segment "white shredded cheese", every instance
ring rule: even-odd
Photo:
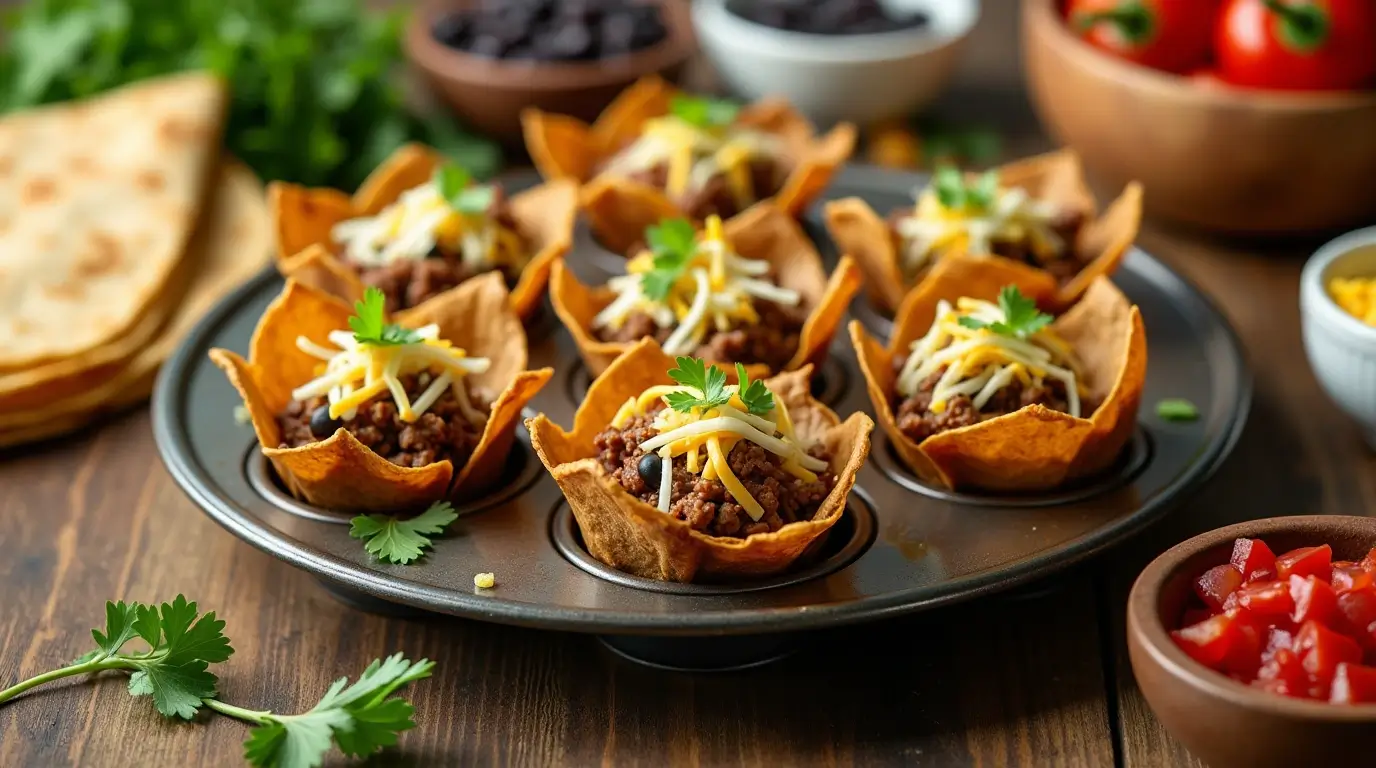
[[[1035,256],[1043,262],[1064,256],[1067,249],[1065,241],[1051,226],[1060,212],[1054,204],[1034,199],[1022,188],[1001,188],[996,192],[993,204],[981,212],[948,209],[941,204],[932,187],[916,191],[916,202],[912,215],[899,219],[896,229],[901,241],[901,266],[908,279],[916,278],[945,248],[956,247],[973,254],[990,254],[996,241],[1025,241]]]

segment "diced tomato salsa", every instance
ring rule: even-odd
[[[1240,681],[1276,694],[1345,704],[1376,703],[1376,547],[1359,562],[1334,562],[1330,545],[1300,548],[1277,556],[1260,539],[1236,539],[1230,562],[1207,570],[1194,580],[1195,601],[1183,611],[1181,627],[1170,633],[1177,645],[1196,661]]]

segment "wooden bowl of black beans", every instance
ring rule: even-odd
[[[424,5],[414,14],[405,38],[407,54],[441,97],[466,123],[514,147],[521,143],[520,111],[530,106],[591,121],[624,88],[642,76],[655,73],[673,78],[697,47],[688,10],[689,0],[439,0]]]

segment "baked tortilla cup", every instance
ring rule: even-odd
[[[646,77],[629,87],[608,106],[591,126],[568,116],[552,115],[530,107],[521,114],[525,143],[535,165],[545,179],[570,179],[583,183],[582,202],[592,229],[604,245],[621,254],[641,239],[644,229],[664,218],[686,215],[661,189],[625,178],[596,174],[603,163],[639,137],[646,121],[669,114],[671,101],[680,91],[657,76]],[[851,156],[857,136],[854,126],[845,122],[819,138],[812,124],[783,99],[766,99],[741,108],[734,124],[779,136],[793,167],[780,189],[770,200],[791,216],[797,216],[829,183],[834,173]]]
[[[610,424],[620,406],[649,387],[672,383],[666,372],[676,364],[654,341],[646,338],[617,360],[592,385],[575,415],[573,429],[568,433],[541,414],[526,421],[536,452],[564,493],[590,553],[602,562],[633,575],[664,581],[724,580],[766,576],[786,570],[831,528],[844,512],[848,495],[868,454],[873,421],[863,413],[854,413],[845,421],[810,396],[808,368],[767,379],[766,383],[786,404],[800,439],[821,441],[831,453],[830,471],[836,476],[836,485],[818,508],[812,520],[789,523],[778,530],[739,538],[709,536],[630,494],[599,464],[593,438]]]
[[[723,233],[735,252],[746,258],[766,261],[771,264],[778,285],[798,292],[808,315],[800,334],[799,346],[784,370],[795,370],[809,364],[820,365],[825,359],[832,340],[850,302],[862,283],[861,271],[851,258],[843,257],[829,278],[816,248],[796,221],[771,203],[760,203],[723,223]],[[618,357],[633,347],[634,343],[602,341],[598,339],[592,326],[593,318],[615,298],[615,293],[605,285],[593,287],[581,283],[563,263],[555,263],[551,277],[550,296],[555,311],[572,336],[592,376],[600,375]],[[763,363],[746,365],[750,377],[761,378],[777,373]],[[729,376],[734,377],[733,366],[725,365]]]
[[[907,353],[913,341],[923,336],[935,318],[937,303],[944,299],[954,304],[961,296],[996,302],[1000,288],[1011,283],[1026,293],[1026,271],[1008,269],[1009,260],[958,256],[942,259],[899,308],[889,346],[883,346],[854,321],[848,328],[878,421],[904,462],[925,482],[956,490],[1037,492],[1051,490],[1065,483],[1102,472],[1114,463],[1133,434],[1146,374],[1147,352],[1145,332],[1139,311],[1106,277],[1096,277],[1078,303],[1052,323],[1051,328],[1072,347],[1081,366],[1082,382],[1099,406],[1088,418],[1079,418],[1038,405],[940,433],[916,443],[899,431],[893,405],[896,384],[895,359]]]
[[[427,182],[446,160],[434,150],[415,143],[402,146],[368,176],[352,197],[334,189],[305,187],[285,182],[272,182],[268,187],[268,207],[272,217],[279,271],[286,277],[330,293],[351,303],[361,298],[365,288],[356,271],[339,257],[339,250],[329,234],[335,225],[347,219],[374,215],[398,200],[402,193]],[[566,180],[554,180],[510,196],[509,202],[512,215],[532,251],[510,296],[518,316],[528,319],[538,307],[547,284],[551,265],[570,250],[578,205],[578,186]],[[396,314],[398,323],[440,297],[436,296],[418,305]]]
[[[319,360],[297,349],[295,340],[300,335],[327,345],[329,332],[348,328],[351,307],[331,295],[289,279],[282,294],[268,307],[251,338],[248,361],[228,350],[214,349],[209,354],[242,396],[262,450],[289,491],[299,499],[325,508],[347,511],[391,511],[417,509],[444,498],[458,502],[475,498],[501,479],[521,410],[552,376],[551,368],[527,372],[527,350],[522,324],[509,305],[509,297],[500,273],[489,273],[475,277],[409,313],[403,324],[413,328],[438,323],[440,336],[474,356],[491,359],[488,371],[468,376],[471,388],[495,395],[481,438],[469,460],[456,472],[448,458],[422,467],[400,467],[371,451],[343,426],[327,438],[295,448],[281,448],[281,432],[276,418],[292,399],[292,389],[314,378]]]
[[[1029,158],[999,167],[1001,185],[1025,189],[1033,198],[1047,200],[1063,208],[1083,213],[1086,219],[1073,244],[1075,256],[1084,266],[1074,278],[1063,285],[1050,273],[1025,263],[990,254],[973,254],[1003,262],[1002,266],[1010,275],[1016,273],[1023,293],[1044,308],[1061,311],[1073,304],[1099,276],[1111,276],[1138,235],[1142,212],[1142,186],[1136,182],[1129,183],[1117,199],[1100,215],[1084,178],[1078,154],[1068,149]],[[828,232],[841,251],[854,256],[866,275],[867,294],[886,314],[895,312],[912,283],[903,277],[898,243],[887,221],[860,198],[848,198],[827,203],[824,210]],[[949,253],[937,257],[938,261],[957,253]]]

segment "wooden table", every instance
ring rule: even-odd
[[[237,653],[220,671],[224,697],[244,706],[290,712],[311,706],[334,677],[357,674],[370,659],[397,650],[438,661],[437,675],[412,690],[419,726],[378,764],[434,765],[537,764],[824,764],[1150,766],[1199,764],[1163,732],[1138,693],[1124,654],[1122,606],[1129,581],[1150,557],[1192,533],[1241,519],[1287,513],[1361,513],[1376,509],[1376,473],[1355,429],[1322,395],[1302,355],[1295,293],[1305,243],[1267,250],[1214,243],[1152,225],[1140,244],[1211,291],[1244,339],[1257,380],[1251,421],[1236,452],[1204,492],[1131,544],[1078,569],[1013,595],[821,636],[808,650],[778,665],[739,675],[695,676],[656,672],[619,660],[591,638],[447,619],[399,620],[361,613],[336,602],[309,577],[232,538],[198,511],[172,483],[156,455],[146,414],[130,415],[70,444],[11,452],[0,463],[0,684],[59,666],[86,649],[106,599],[166,600],[182,591],[225,619]],[[0,708],[0,766],[236,765],[245,728],[223,717],[192,726],[165,721],[114,678],[92,683],[70,679]],[[1015,4],[991,3],[942,116],[993,122],[1010,137],[1010,154],[1046,148],[1017,73]]]

